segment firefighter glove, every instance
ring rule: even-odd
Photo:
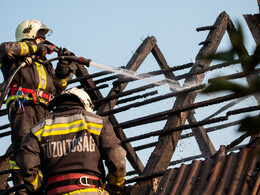
[[[32,55],[36,55],[40,57],[40,58],[45,56],[48,52],[48,50],[45,46],[44,44],[40,43],[38,44],[29,44],[30,54]]]
[[[111,184],[108,183],[105,188],[106,191],[111,195],[120,195],[122,191],[123,191],[125,187],[125,183],[121,184],[120,186]]]
[[[61,79],[68,77],[69,75],[72,71],[70,67],[70,66],[73,62],[72,60],[64,59],[60,59],[57,65],[56,70],[56,74],[58,78],[63,78]],[[72,52],[71,52],[65,48],[60,48],[58,54],[58,56],[74,56],[76,55]]]
[[[76,55],[72,52],[68,50],[66,49],[68,48],[60,48],[58,54],[58,56],[74,56]]]
[[[119,194],[124,190],[125,186],[125,177],[119,177],[112,175],[114,174],[108,173],[107,178],[108,185],[107,183],[105,190],[107,190],[109,193],[110,194],[114,195]]]
[[[66,60],[60,60],[57,65],[56,69],[56,73],[57,77],[62,79],[68,77],[71,72],[69,62]]]

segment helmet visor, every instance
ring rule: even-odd
[[[38,31],[37,36],[38,37],[44,36],[44,38],[49,36],[54,32],[49,28],[47,28],[49,27],[44,24],[42,22],[41,25]]]

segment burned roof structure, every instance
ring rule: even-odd
[[[251,81],[249,77],[245,77],[241,71],[240,55],[235,61],[221,63],[217,63],[209,59],[201,58],[206,55],[215,54],[225,34],[229,36],[237,30],[228,14],[223,11],[217,18],[213,25],[199,28],[196,30],[209,32],[206,39],[200,43],[201,47],[194,62],[170,67],[158,46],[156,38],[152,36],[147,37],[136,50],[126,66],[121,68],[134,76],[121,75],[107,70],[90,74],[84,66],[78,64],[75,77],[69,81],[69,87],[73,85],[83,89],[88,92],[93,101],[97,114],[108,117],[114,128],[116,133],[127,153],[127,158],[130,169],[127,173],[127,183],[126,194],[194,194],[235,194],[243,189],[244,194],[259,194],[260,177],[259,170],[259,140],[251,138],[244,144],[239,144],[247,137],[243,135],[238,136],[228,143],[215,144],[210,133],[220,132],[223,142],[230,128],[236,129],[241,120],[241,114],[259,115],[259,100],[257,96],[243,97],[239,94],[229,92],[213,95],[201,95],[200,91],[215,78],[214,74],[224,73],[223,77],[247,84]],[[199,149],[200,154],[192,155],[179,159],[174,155],[181,140],[189,139],[191,137]],[[6,182],[9,178],[10,172],[7,161],[11,154],[11,150],[0,158],[0,165],[1,169],[0,182],[2,191],[8,187]],[[154,58],[159,68],[140,74],[134,74],[145,62],[146,58]],[[245,18],[258,46],[260,42],[254,29],[255,22],[251,20],[257,16],[246,15]],[[0,128],[2,132],[0,137],[10,136],[9,124],[2,124]],[[1,117],[6,117],[7,109],[0,110]],[[147,164],[143,159],[144,154],[148,154]],[[250,104],[244,102],[247,98],[251,98]],[[179,168],[169,168],[178,164]],[[237,174],[241,174],[237,177],[230,177]],[[183,147],[183,153],[188,153]],[[191,163],[187,165],[182,164],[186,162]],[[215,148],[222,145],[219,150]]]

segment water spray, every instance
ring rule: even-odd
[[[167,83],[169,86],[170,90],[174,91],[178,91],[196,86],[197,86],[197,83],[192,83],[181,87],[179,83],[177,81],[165,78],[165,82],[163,85],[160,81],[155,82],[145,76],[133,75],[136,73],[133,71],[121,68],[112,67],[107,65],[95,62],[94,63],[91,59],[87,59],[83,57],[78,57],[74,55],[70,55],[68,56],[60,56],[45,61],[42,63],[45,63],[57,60],[65,60],[67,59],[78,62],[80,64],[88,66],[86,67],[92,66],[110,72],[116,73],[119,75],[124,76],[128,78],[145,81],[145,82],[159,86],[165,85]],[[60,52],[60,48],[59,48],[48,41],[45,41],[48,45],[45,46],[50,50],[48,51],[54,51],[58,53]]]
[[[133,71],[121,68],[117,68],[109,66],[99,63],[91,61],[91,59],[87,59],[83,57],[78,57],[74,55],[62,56],[63,55],[47,60],[43,62],[44,64],[57,60],[70,60],[80,63],[78,64],[86,65],[87,67],[91,66],[121,75],[131,79],[142,80],[155,85],[160,86],[165,85],[160,82],[154,82],[147,78],[143,76],[133,75],[136,73]],[[12,81],[14,77],[20,70],[22,68],[32,63],[35,58],[36,60],[36,56],[32,56],[30,57],[26,57],[24,61],[15,69],[13,71],[11,75],[12,75],[8,80],[2,92],[0,99],[0,110],[8,91],[8,90]],[[189,85],[185,85],[185,87],[181,87],[179,83],[176,81],[169,79],[165,79],[166,82],[169,86],[172,91],[177,91],[185,89],[196,86],[198,84],[194,83],[193,83]],[[50,55],[53,52],[60,53],[61,49],[47,40],[43,42],[48,50]]]

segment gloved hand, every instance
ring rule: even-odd
[[[125,186],[125,183],[121,184],[120,186],[111,184],[108,183],[105,188],[106,191],[111,195],[117,195],[122,194],[120,193],[124,190]]]
[[[54,48],[53,47],[49,45],[44,45],[43,43],[39,43],[37,44],[27,44],[29,45],[30,53],[33,54],[34,54],[40,57],[41,58],[45,56],[46,54],[50,54],[52,53]]]
[[[64,60],[59,60],[59,61],[56,68],[56,73],[57,77],[63,79],[69,76],[69,75],[72,71],[70,67],[70,65],[74,62],[70,60],[62,59]],[[74,56],[76,55],[72,52],[71,52],[65,48],[60,48],[58,54],[58,56]]]
[[[58,54],[58,56],[74,56],[76,55],[72,52],[68,50],[66,49],[68,48],[60,48]]]
[[[35,45],[37,46],[37,48],[36,55],[40,57],[40,58],[45,56],[48,52],[48,50],[46,46],[44,44],[40,43]]]

